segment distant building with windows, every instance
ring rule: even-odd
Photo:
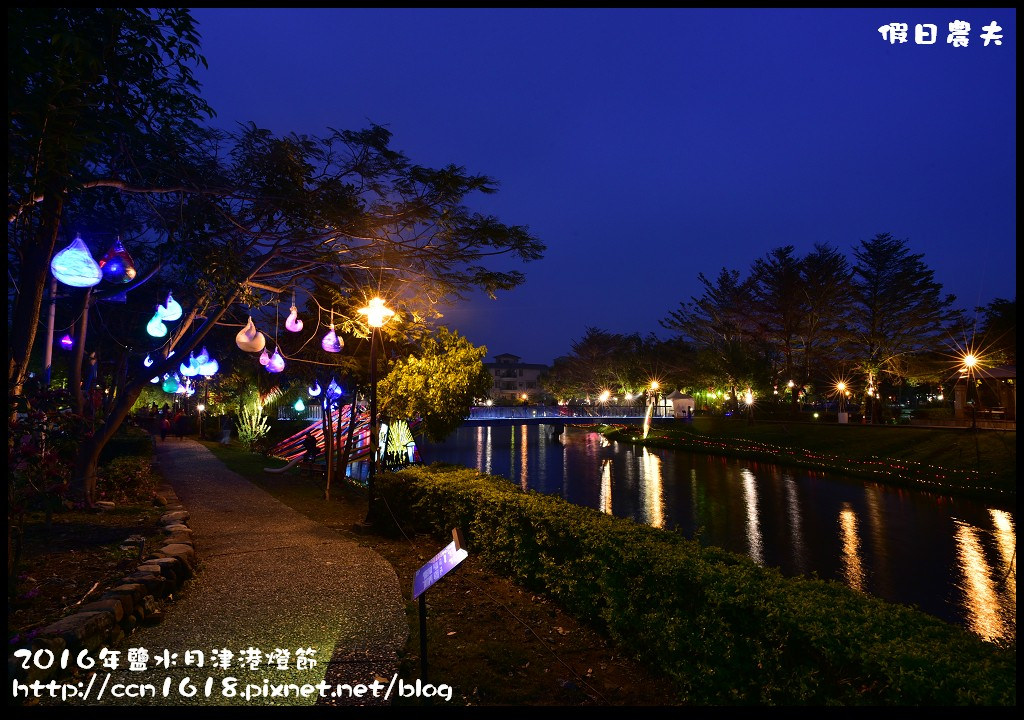
[[[542,402],[544,394],[539,383],[540,376],[549,369],[548,365],[521,362],[521,357],[511,354],[495,355],[493,363],[483,363],[493,380],[489,398],[495,402],[510,403],[522,403],[524,393],[528,403]]]

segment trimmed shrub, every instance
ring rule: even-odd
[[[683,702],[699,704],[1015,705],[1015,648],[998,648],[953,625],[913,609],[866,596],[834,581],[786,578],[777,570],[761,567],[747,557],[700,545],[679,533],[654,528],[569,503],[561,498],[521,490],[510,482],[461,467],[436,465],[380,475],[378,490],[401,525],[445,537],[454,526],[462,529],[472,552],[494,569],[532,590],[544,592],[568,610],[676,681]]]

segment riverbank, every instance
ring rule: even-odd
[[[688,422],[652,426],[644,439],[642,426],[598,425],[594,428],[610,440],[685,451],[744,458],[829,472],[871,480],[875,482],[977,499],[1012,509],[1016,508],[1016,432],[1010,431],[884,426],[837,425],[795,422],[749,422],[730,418],[700,417]]]

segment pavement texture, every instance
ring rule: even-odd
[[[120,669],[110,672],[105,697],[98,699],[99,684],[108,673],[100,670],[89,704],[293,706],[298,705],[389,705],[385,690],[397,672],[399,650],[404,646],[408,631],[404,602],[395,570],[380,555],[299,514],[227,468],[199,443],[187,439],[158,443],[156,458],[161,473],[171,484],[189,515],[198,562],[198,572],[169,606],[160,625],[140,628],[121,644]],[[155,696],[117,699],[112,694],[117,684],[152,684]],[[125,670],[133,647],[148,652],[147,670]],[[321,690],[302,696],[318,683],[331,684]]]

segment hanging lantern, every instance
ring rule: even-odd
[[[336,400],[342,396],[343,392],[341,388],[333,378],[332,379],[326,393],[327,397],[331,400]]]
[[[208,351],[204,346],[199,354],[196,358],[196,363],[200,366],[204,364],[209,363],[211,359]]]
[[[266,366],[267,370],[272,373],[278,373],[284,370],[285,364],[284,358],[280,354],[276,347],[275,351]]]
[[[250,315],[246,325],[236,336],[236,345],[241,349],[247,352],[259,352],[265,348],[265,336],[261,333],[257,331]]]
[[[61,346],[64,350],[70,350],[74,347],[74,342],[72,338],[69,334],[65,334],[59,341]]]
[[[175,390],[176,394],[187,394],[190,388],[191,384],[190,380],[186,379],[185,381],[180,383],[176,391]]]
[[[322,391],[322,389],[319,385],[318,381],[316,381],[314,386],[308,388],[308,393],[311,398],[316,397],[320,395]]]
[[[165,337],[168,333],[167,327],[163,324],[159,308],[147,325],[147,331],[149,335],[156,338]]]
[[[199,365],[194,355],[190,355],[189,361],[186,363],[181,363],[179,366],[179,370],[181,374],[187,377],[195,376],[199,371]]]
[[[286,329],[292,332],[300,332],[303,327],[303,322],[297,316],[297,307],[293,304],[290,309],[290,313],[285,323]]]
[[[158,312],[161,316],[162,320],[169,322],[175,321],[181,318],[183,311],[179,303],[173,299],[172,293],[168,292],[166,304],[158,307]]]
[[[165,375],[162,387],[163,390],[168,393],[176,393],[180,384],[176,376],[169,375]]]
[[[295,403],[293,407],[295,411],[301,413],[307,408],[300,397]]]
[[[102,272],[103,279],[115,283],[129,283],[136,277],[137,272],[131,257],[122,244],[119,237],[103,257],[99,261],[98,265]]]
[[[150,382],[154,384],[158,384],[161,380],[160,376],[156,376],[152,378]]]
[[[266,349],[264,349],[259,357],[259,361],[261,365],[265,366],[270,362],[270,357]]]
[[[68,246],[56,254],[51,261],[50,266],[53,276],[58,280],[66,285],[83,288],[92,287],[99,283],[102,277],[102,273],[99,266],[92,257],[80,235],[76,235],[75,240]]]
[[[218,360],[212,359],[209,362],[203,363],[199,366],[199,374],[204,377],[210,377],[218,372],[219,368]]]
[[[151,359],[150,355],[147,354],[146,358],[144,359],[143,363],[145,367],[151,367],[154,363],[155,362]]]
[[[343,341],[336,335],[333,324],[332,324],[328,333],[322,338],[322,347],[324,351],[332,353],[338,353],[342,351],[343,345]]]

